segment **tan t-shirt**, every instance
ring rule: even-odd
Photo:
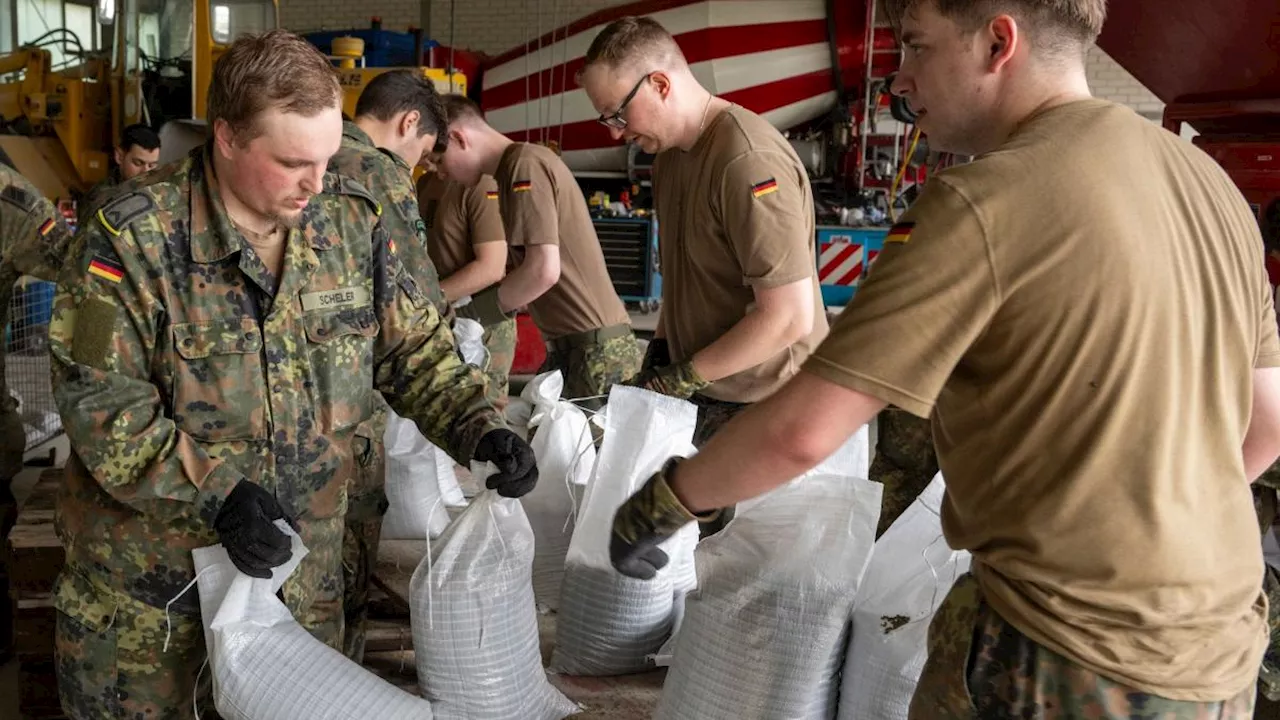
[[[1051,109],[1027,121],[1000,150],[934,177],[889,239],[869,276],[805,370],[929,417],[947,489],[942,526],[950,546],[973,551],[976,578],[994,610],[1031,639],[1125,685],[1173,699],[1215,701],[1235,695],[1254,682],[1266,639],[1259,532],[1243,467],[1242,444],[1250,419],[1253,368],[1280,366],[1280,348],[1258,230],[1246,203],[1222,170],[1207,155],[1126,108],[1088,99]]]
[[[755,301],[754,290],[773,288],[809,278],[812,285],[815,324],[808,335],[760,365],[717,381],[701,393],[715,399],[745,403],[758,401],[772,394],[790,379],[829,331],[816,272],[813,199],[807,173],[791,145],[762,117],[733,105],[714,118],[689,152],[674,148],[657,156],[653,173],[654,200],[658,221],[663,292],[662,321],[673,361],[685,360],[717,340],[747,315]]]
[[[474,246],[485,243],[506,241],[500,212],[496,182],[490,176],[483,176],[477,186],[469,187],[457,182],[448,182],[431,212],[431,220],[428,230],[428,252],[442,279],[449,276],[476,260]]]
[[[523,260],[524,248],[536,245],[559,245],[561,276],[555,286],[530,304],[530,313],[545,338],[550,339],[630,322],[625,307],[614,290],[606,268],[602,250],[589,215],[584,195],[566,165],[554,152],[543,146],[516,142],[504,152],[495,175],[498,187],[502,218],[511,252],[510,265],[517,265]]]

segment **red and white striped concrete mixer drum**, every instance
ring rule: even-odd
[[[514,48],[489,63],[483,77],[482,108],[492,126],[516,140],[558,143],[566,162],[575,171],[617,171],[626,169],[626,150],[596,120],[598,114],[575,81],[585,53],[596,35],[609,22],[628,15],[646,15],[658,21],[676,38],[700,82],[714,93],[764,116],[780,129],[791,129],[829,113],[836,103],[838,83],[852,89],[862,85],[867,61],[867,6],[864,0],[647,0],[600,11]],[[876,44],[893,44],[892,34],[876,32]]]

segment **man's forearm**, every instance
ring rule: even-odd
[[[552,279],[536,265],[524,263],[508,274],[501,284],[498,293],[498,298],[503,312],[509,312],[528,305],[543,295],[556,283],[557,279]]]
[[[448,277],[441,281],[441,288],[447,302],[452,303],[462,298],[471,296],[480,291],[502,280],[501,268],[496,273],[480,262],[473,262],[466,265]]]
[[[693,358],[693,365],[699,376],[710,383],[760,365],[784,350],[795,341],[794,320],[789,312],[781,309],[771,311],[758,309],[750,312],[721,337],[695,354]]]
[[[799,476],[827,458],[886,406],[883,401],[836,385],[809,373],[801,372],[776,394],[752,407],[721,429],[697,455],[679,465],[672,483],[673,492],[690,511],[699,512],[730,506],[765,493]]]

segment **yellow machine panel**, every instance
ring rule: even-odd
[[[353,117],[359,96],[370,80],[380,73],[403,68],[338,68],[339,81],[343,89],[343,112],[349,117]],[[422,72],[423,76],[433,81],[439,93],[456,93],[463,94],[467,93],[466,77],[463,73],[455,72],[451,75],[444,69],[421,67],[416,69]]]

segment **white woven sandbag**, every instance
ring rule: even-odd
[[[446,504],[441,495],[440,473],[446,472],[453,477],[452,460],[443,468],[440,456],[447,458],[446,454],[426,440],[414,423],[387,409],[388,417],[384,438],[386,456],[385,467],[385,490],[388,501],[388,509],[383,519],[381,537],[385,539],[405,539],[418,540],[437,537],[443,533],[449,522]],[[456,477],[451,481],[456,485]]]
[[[282,520],[276,524],[292,539],[293,556],[288,563],[275,569],[271,579],[256,579],[237,571],[221,545],[193,550],[193,554],[217,712],[225,720],[276,720],[280,718],[304,718],[322,720],[361,720],[372,717],[391,720],[432,720],[430,704],[395,687],[311,636],[293,618],[276,593],[307,552],[300,539]]]
[[[702,541],[696,550],[699,588],[688,596],[684,619],[655,718],[659,720],[828,720],[835,715],[840,669],[844,659],[852,603],[870,555],[879,513],[882,487],[846,470],[856,466],[856,439],[816,470],[753,501],[741,504],[734,519],[718,534]]]
[[[594,467],[596,451],[585,413],[571,403],[562,401],[563,378],[559,370],[535,377],[525,388],[521,395],[535,406],[528,426],[536,429],[531,444],[539,470],[538,485],[521,499],[534,533],[533,590],[538,607],[557,610],[567,550],[573,533],[574,485],[585,485]]]
[[[469,318],[456,317],[452,328],[459,354],[464,362],[482,369],[487,369],[489,362],[489,354],[483,342],[484,327],[477,321]]]
[[[940,473],[876,543],[873,555],[859,591],[853,615],[853,629],[841,685],[838,720],[906,720],[912,696],[927,657],[927,627],[957,578],[969,570],[970,553],[951,550],[942,536],[940,510],[946,488]]]
[[[651,580],[639,580],[620,575],[611,565],[609,551],[613,517],[617,509],[673,456],[682,454],[691,446],[697,408],[690,403],[636,388],[615,385],[610,392],[603,440],[593,476],[589,482],[568,551],[557,620],[557,643],[550,666],[556,672],[573,675],[617,675],[643,671],[653,666],[650,657],[659,650],[671,631],[673,602],[673,565],[669,564]],[[670,554],[675,554],[680,540],[672,537],[663,547]]]
[[[541,659],[537,620],[531,583],[534,536],[520,503],[491,491],[482,492],[434,546],[415,572],[410,585],[411,620],[419,683],[424,696],[432,702],[435,717],[450,720],[560,720],[579,709],[548,682]]]

